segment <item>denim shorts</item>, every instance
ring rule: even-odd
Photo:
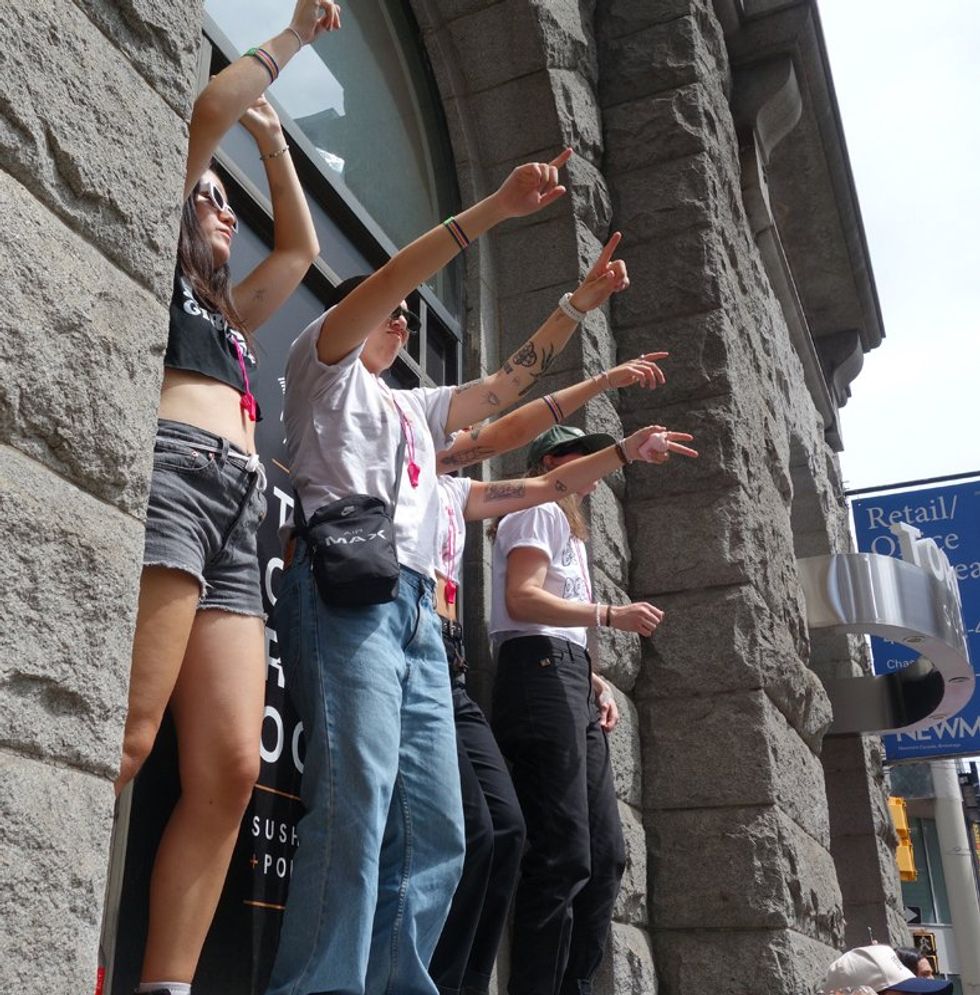
[[[266,513],[265,476],[259,460],[237,450],[227,440],[188,424],[160,419],[155,444],[145,537],[144,566],[163,566],[192,574],[202,586],[198,609],[219,609],[243,615],[264,617],[257,549],[257,530]]]

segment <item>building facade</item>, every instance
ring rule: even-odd
[[[325,286],[371,266],[450,209],[488,194],[515,164],[573,146],[568,196],[541,216],[510,223],[468,251],[463,263],[417,296],[426,333],[395,373],[400,383],[456,381],[489,370],[539,324],[589,263],[612,228],[621,229],[633,286],[603,314],[593,314],[549,372],[547,390],[652,348],[670,350],[666,388],[597,400],[579,422],[618,435],[655,420],[696,434],[702,458],[660,470],[635,466],[599,488],[589,504],[596,595],[601,601],[652,600],[668,613],[654,640],[605,633],[594,648],[598,665],[616,687],[623,718],[611,741],[629,861],[598,991],[610,993],[809,993],[838,949],[869,937],[906,939],[877,743],[853,735],[824,739],[832,714],[820,679],[864,668],[859,641],[807,631],[795,558],[850,548],[836,452],[843,445],[839,413],[865,352],[881,343],[881,317],[814,0],[383,0],[348,12],[344,31],[307,52],[310,86],[275,91],[313,209],[324,254],[275,327],[263,363],[266,395],[274,399],[288,337],[315,314]],[[0,515],[3,523],[4,643],[0,674],[4,939],[0,948],[2,988],[27,992],[85,992],[94,986],[113,820],[112,778],[121,741],[146,499],[190,102],[207,74],[262,37],[236,37],[251,22],[217,1],[115,4],[85,0],[40,15],[29,0],[10,0],[0,11],[5,69],[0,79],[0,180],[7,236],[0,251],[5,288],[0,385]],[[243,263],[271,233],[258,164],[233,132],[218,159],[244,223]],[[474,529],[469,544],[464,607],[479,696],[492,666],[482,645],[489,599],[486,543]],[[278,710],[263,733],[263,758],[272,767],[291,755],[295,731]],[[289,506],[288,486],[271,475],[270,523]],[[267,456],[282,442],[268,416],[259,442]],[[282,696],[270,634],[270,709]],[[274,600],[276,555],[266,539],[267,597]],[[109,906],[125,900],[125,884],[109,881]],[[492,469],[497,476],[519,467],[517,456]],[[125,866],[117,831],[114,869]]]

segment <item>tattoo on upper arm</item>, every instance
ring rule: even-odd
[[[500,398],[491,390],[486,393],[484,400],[488,406],[499,407],[501,403]]]
[[[480,462],[496,454],[495,448],[483,446],[473,446],[456,452],[446,452],[438,457],[439,466],[443,469],[453,469],[468,465],[472,463]]]
[[[568,487],[559,479],[555,481],[555,490],[560,493],[567,493]]]
[[[511,357],[514,363],[520,366],[527,367],[533,366],[537,361],[537,352],[532,341],[528,341]]]
[[[488,484],[483,498],[487,501],[501,500],[509,498],[521,497],[525,494],[526,486],[525,481],[516,481],[514,482],[506,482],[492,483]]]
[[[475,442],[479,437],[482,431],[483,426],[478,426],[471,429],[469,434],[471,440]]]
[[[263,301],[267,294],[266,288],[260,287],[255,290],[252,296],[255,303],[259,303]]]

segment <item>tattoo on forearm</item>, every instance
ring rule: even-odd
[[[505,360],[502,367],[503,374],[509,375],[513,373],[513,367],[509,360]]]
[[[439,456],[438,462],[441,469],[453,469],[482,461],[494,455],[495,451],[493,447],[479,446],[474,446],[454,452],[447,452]]]
[[[471,429],[469,434],[470,438],[473,442],[477,441],[482,431],[483,426],[478,426]]]
[[[525,492],[526,486],[524,481],[508,482],[492,483],[488,484],[485,494],[485,501],[491,501],[519,497],[523,496]]]
[[[486,404],[493,407],[499,407],[501,403],[500,398],[491,390],[486,393],[484,400]]]
[[[554,345],[549,345],[542,350],[541,364],[540,373],[542,374],[547,371],[554,361],[555,357],[555,349]]]
[[[564,494],[568,491],[568,487],[559,479],[555,481],[555,490],[560,493]]]
[[[518,365],[529,368],[533,366],[537,361],[537,352],[532,341],[528,341],[511,357],[513,362]]]
[[[454,389],[454,393],[458,395],[465,391],[482,383],[481,379],[475,379],[458,386]]]
[[[555,360],[555,349],[553,345],[548,345],[542,349],[540,367],[539,371],[530,371],[530,380],[519,390],[519,396],[523,397],[534,388],[538,379],[548,370]]]

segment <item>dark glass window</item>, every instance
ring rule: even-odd
[[[343,30],[321,36],[314,45],[303,49],[268,91],[290,118],[290,125],[305,136],[325,177],[350,201],[362,208],[394,246],[401,247],[458,209],[458,194],[452,157],[439,98],[416,26],[405,4],[392,0],[343,7]],[[205,9],[235,51],[226,54],[237,55],[283,29],[285,7],[276,0],[207,0]],[[432,279],[431,288],[451,314],[459,316],[462,265],[457,261]]]

